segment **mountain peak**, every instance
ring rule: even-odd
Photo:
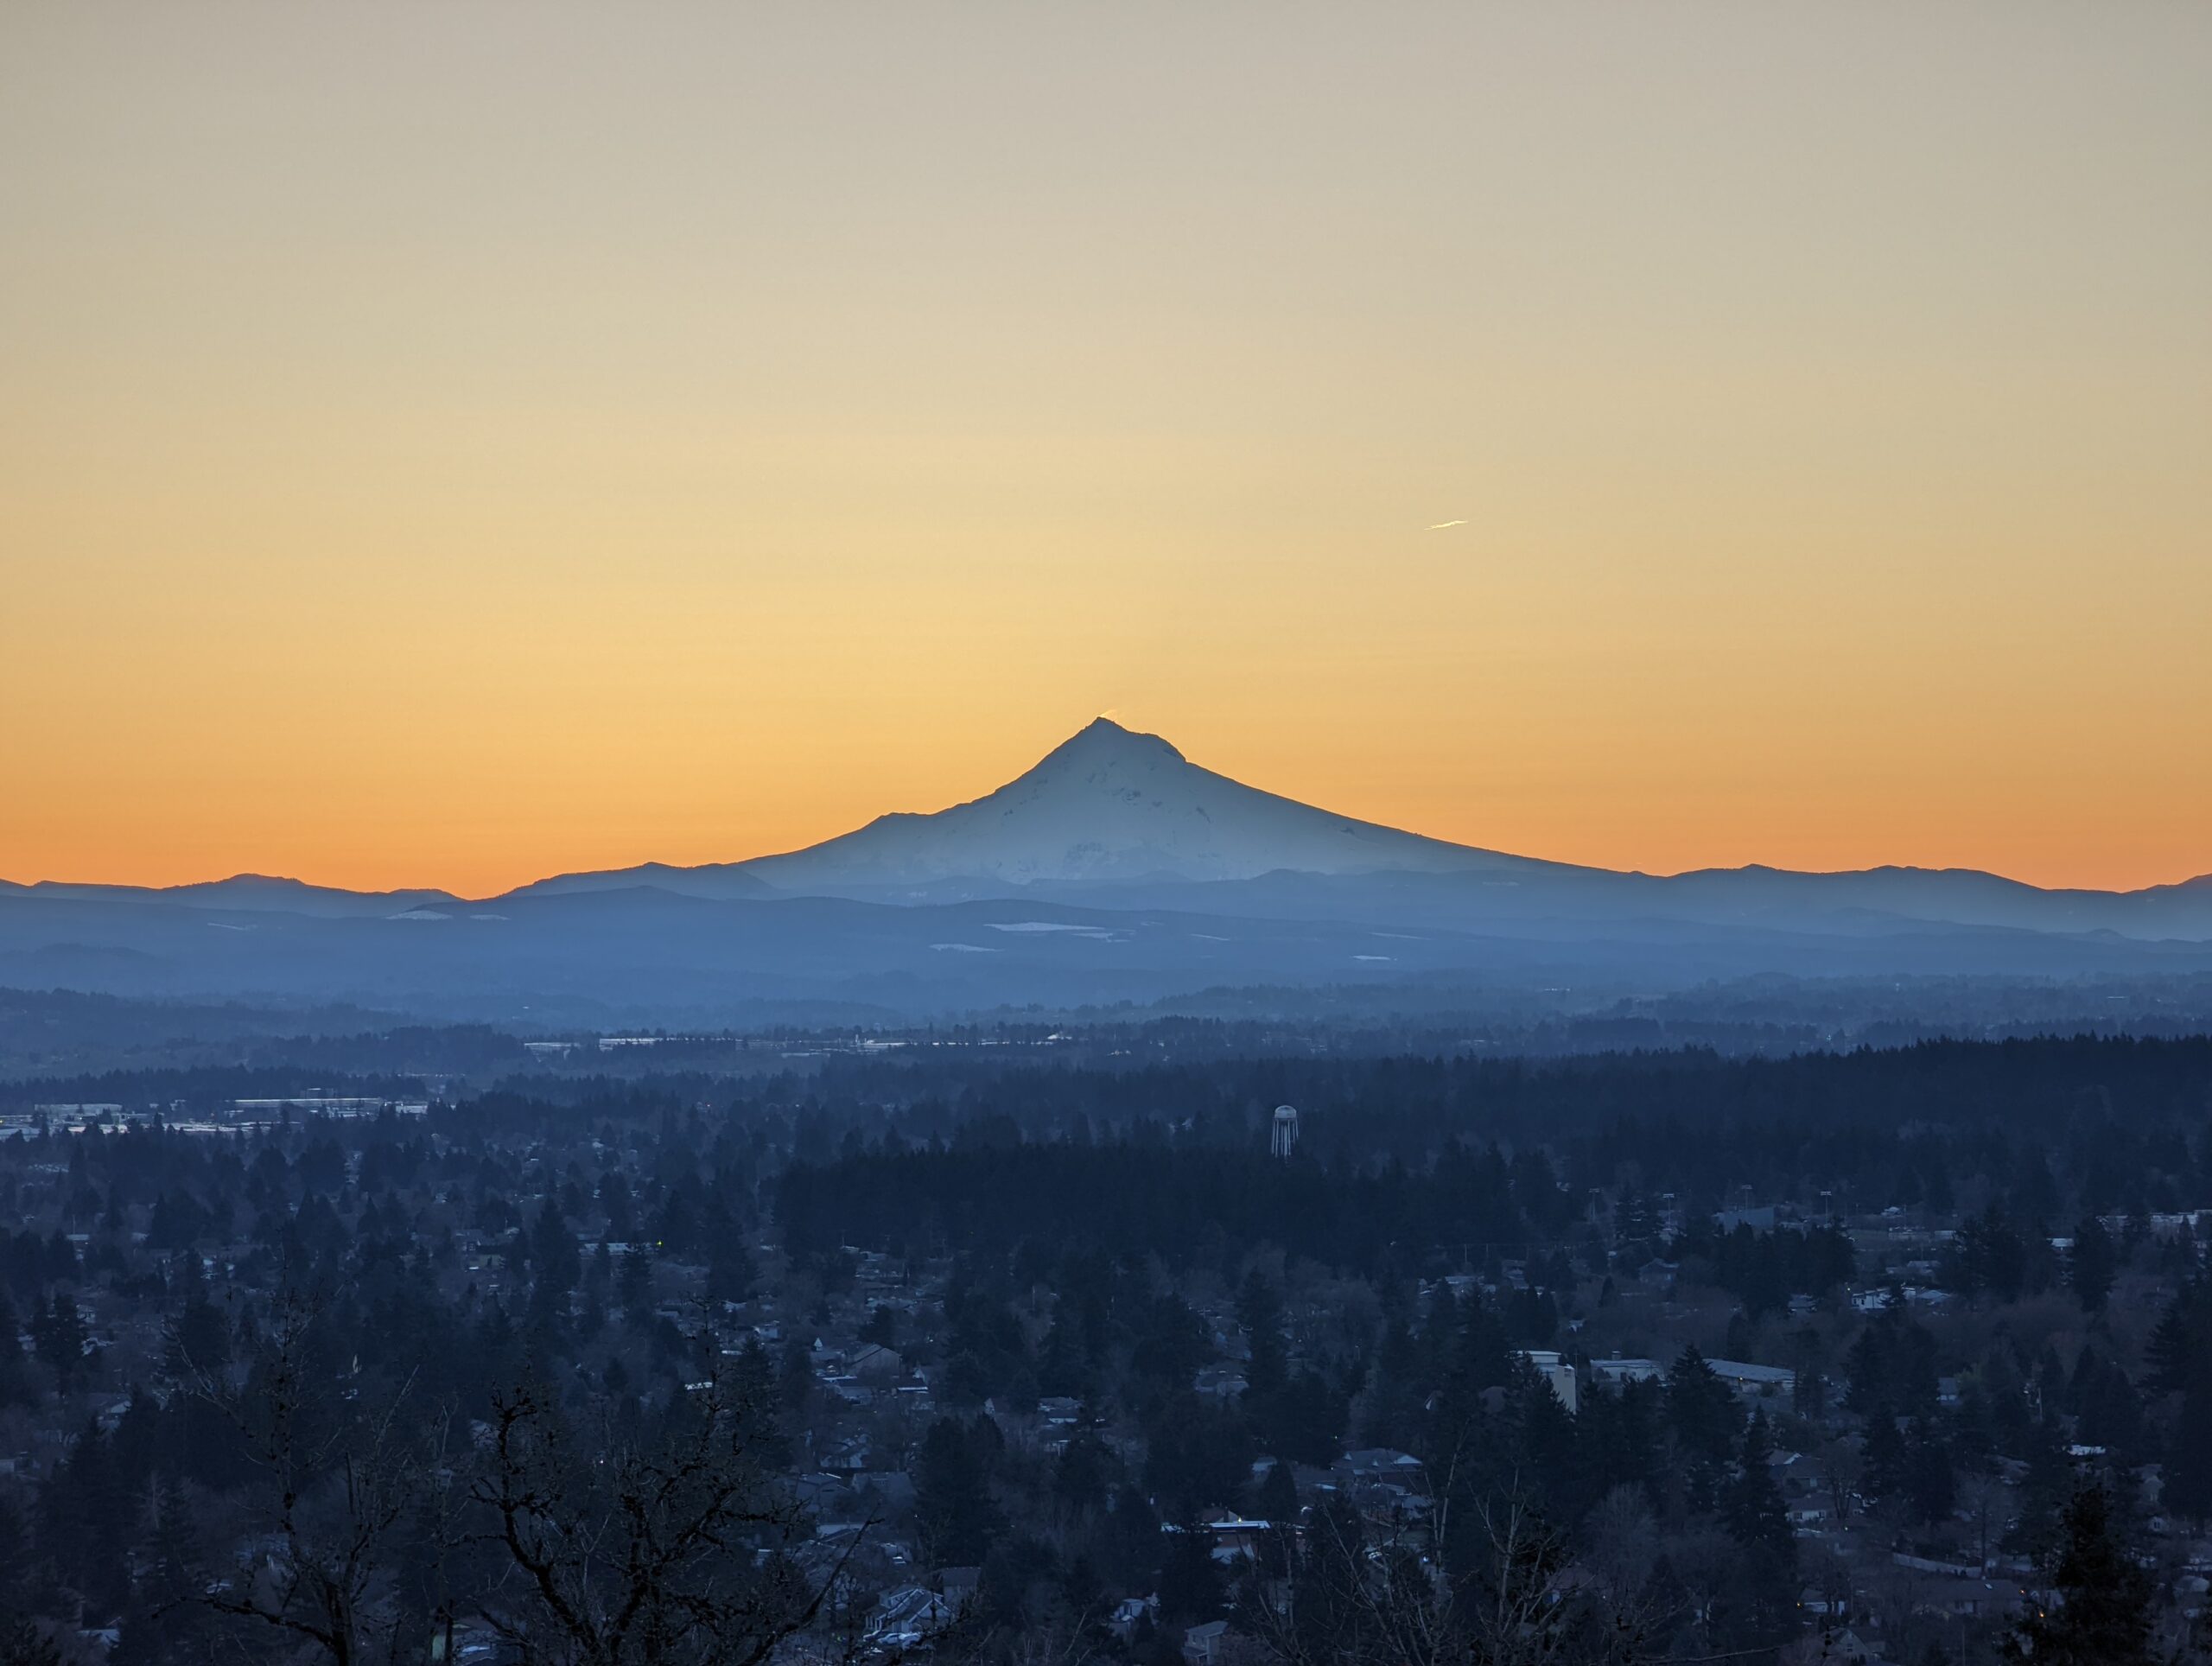
[[[1278,870],[1338,874],[1407,868],[1433,871],[1467,866],[1484,854],[1357,821],[1252,788],[1190,762],[1172,743],[1101,715],[1015,779],[980,798],[930,814],[887,817],[825,844],[748,863],[747,870],[784,890],[823,894],[863,887],[912,888],[948,881],[1006,887],[1154,880],[1248,879]]]
[[[1124,759],[1138,761],[1187,761],[1180,751],[1158,734],[1134,731],[1103,714],[1049,753],[1039,766],[1058,760],[1099,761]]]

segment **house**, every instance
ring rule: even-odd
[[[1348,1452],[1338,1466],[1357,1479],[1417,1480],[1421,1472],[1421,1461],[1408,1453],[1388,1448],[1367,1448]]]
[[[1565,1362],[1559,1351],[1544,1350],[1522,1350],[1519,1354],[1548,1384],[1567,1412],[1573,1414],[1579,1409],[1575,1367]]]
[[[864,1637],[864,1642],[880,1648],[893,1650],[915,1648],[950,1625],[958,1614],[956,1603],[941,1593],[918,1586],[908,1586],[885,1593]]]
[[[1228,1622],[1217,1620],[1187,1628],[1182,1646],[1182,1656],[1187,1666],[1216,1666],[1225,1658],[1224,1640]]]
[[[1425,1517],[1433,1505],[1423,1491],[1425,1478],[1421,1462],[1408,1454],[1383,1447],[1351,1452],[1315,1483],[1319,1490],[1344,1497],[1363,1509],[1402,1518]]]
[[[1793,1395],[1796,1374],[1793,1369],[1723,1359],[1711,1359],[1707,1362],[1713,1373],[1743,1399],[1769,1399]]]
[[[1198,1523],[1200,1529],[1211,1534],[1213,1541],[1211,1558],[1224,1564],[1258,1561],[1262,1539],[1272,1528],[1267,1520],[1244,1518],[1237,1511],[1218,1507],[1203,1513]]]
[[[857,1346],[844,1362],[846,1373],[859,1379],[877,1382],[895,1380],[905,1376],[906,1367],[903,1357],[893,1349],[874,1344]]]
[[[1612,1358],[1589,1361],[1589,1368],[1593,1381],[1616,1391],[1627,1383],[1655,1380],[1662,1375],[1662,1368],[1655,1360],[1641,1358]]]
[[[1116,1637],[1126,1643],[1130,1640],[1141,1623],[1149,1618],[1156,1618],[1159,1604],[1158,1597],[1154,1595],[1143,1598],[1127,1597],[1116,1606],[1108,1620],[1108,1627]]]

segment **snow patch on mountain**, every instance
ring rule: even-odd
[[[914,885],[967,879],[1012,885],[1166,879],[1189,881],[1242,880],[1282,870],[1332,874],[1397,870],[1438,872],[1500,865],[1515,860],[1346,817],[1252,788],[1193,764],[1166,740],[1099,718],[1018,778],[983,798],[929,815],[893,814],[808,849],[746,863],[747,872],[791,893]]]

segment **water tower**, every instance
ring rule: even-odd
[[[1284,1104],[1277,1107],[1274,1112],[1270,1140],[1270,1154],[1276,1158],[1287,1160],[1291,1156],[1297,1142],[1299,1132],[1299,1113],[1294,1106]]]

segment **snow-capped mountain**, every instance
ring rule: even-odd
[[[2212,884],[2202,880],[2128,893],[2044,889],[1976,871],[1895,868],[1815,874],[1754,868],[1657,876],[1547,862],[1427,838],[1294,802],[1193,765],[1166,741],[1100,719],[995,792],[933,813],[887,815],[844,836],[786,855],[689,868],[657,864],[553,877],[480,904],[432,892],[353,893],[254,876],[168,889],[0,882],[0,985],[200,998],[245,993],[448,1015],[710,1012],[721,1002],[825,1002],[885,1014],[973,1014],[1008,1003],[1138,1003],[1205,989],[1476,979],[1488,985],[1652,991],[1753,975],[1859,978],[2212,976]]]
[[[1977,871],[1889,868],[1836,874],[1794,873],[1758,867],[1656,877],[1553,862],[1446,842],[1333,813],[1243,784],[1191,762],[1169,741],[1100,717],[995,792],[935,812],[887,814],[854,831],[789,854],[683,868],[661,864],[556,876],[518,889],[507,900],[645,888],[721,902],[815,896],[918,905],[1028,896],[1106,908],[1142,907],[1475,931],[1534,930],[1580,936],[1634,922],[1675,921],[1851,935],[1891,931],[1906,923],[2071,933],[2104,931],[2142,940],[2212,938],[2212,891],[2202,881],[2126,893],[2043,889]]]
[[[981,798],[930,814],[888,814],[849,834],[799,851],[746,863],[746,871],[787,892],[921,887],[969,879],[1020,886],[1166,879],[1201,881],[1249,879],[1281,869],[1330,875],[1387,871],[1445,872],[1511,864],[1517,860],[1347,817],[1251,787],[1193,764],[1160,735],[1135,733],[1101,716],[1009,783]]]

